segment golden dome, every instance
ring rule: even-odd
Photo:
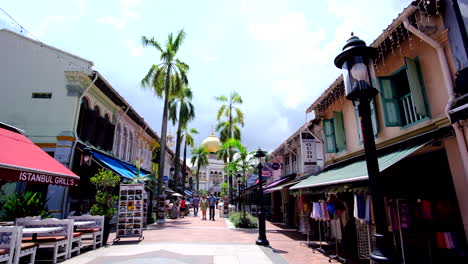
[[[207,149],[208,152],[213,153],[218,151],[222,145],[221,141],[214,135],[212,134],[204,140],[201,144],[203,146]]]

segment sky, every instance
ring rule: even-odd
[[[188,125],[201,131],[195,139],[197,145],[211,134],[212,126],[217,125],[216,112],[221,104],[215,100],[215,96],[228,95],[234,90],[242,96],[243,104],[239,106],[245,115],[245,125],[242,129],[242,141],[250,151],[259,147],[268,151],[274,150],[310,118],[305,111],[314,101],[341,74],[332,62],[352,32],[370,44],[411,1],[407,0],[199,0],[102,0],[98,1],[84,0],[23,0],[7,1],[0,1],[0,6],[34,37],[45,43],[94,62],[94,69],[100,72],[108,81],[132,106],[157,133],[161,135],[161,125],[163,102],[150,91],[141,89],[140,82],[152,64],[159,63],[159,54],[154,48],[141,46],[141,36],[153,37],[164,44],[169,33],[184,29],[187,36],[176,57],[190,65],[189,82],[194,94],[193,102],[196,109],[196,119]],[[0,11],[0,28],[4,27],[19,32],[19,27]],[[169,132],[175,135],[176,127],[169,127]]]

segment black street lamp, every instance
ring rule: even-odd
[[[254,156],[256,158],[258,165],[257,164],[258,174],[259,179],[258,182],[259,186],[258,190],[259,194],[258,196],[259,202],[258,200],[259,207],[258,212],[259,232],[259,236],[256,242],[257,245],[268,246],[269,242],[266,237],[266,230],[265,215],[263,205],[263,198],[262,175],[263,163],[266,155],[265,155],[263,151],[259,148]]]
[[[237,178],[238,194],[238,211],[242,210],[241,209],[241,175],[239,172],[236,177]]]
[[[373,59],[378,54],[375,48],[367,46],[365,42],[352,34],[351,38],[346,42],[342,52],[334,59],[334,65],[342,70],[347,99],[352,101],[357,104],[361,125],[369,182],[369,191],[372,196],[373,207],[376,227],[376,231],[373,235],[376,240],[376,246],[370,254],[370,258],[377,263],[386,263],[390,262],[390,248],[386,242],[385,234],[387,230],[385,209],[383,195],[378,179],[380,173],[379,169],[375,143],[371,119],[370,102],[378,93],[377,89],[373,87],[372,80],[376,78],[373,66]]]

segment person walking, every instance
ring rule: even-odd
[[[186,202],[185,197],[182,197],[182,201],[180,203],[180,217],[183,218],[184,218],[186,209]]]
[[[200,208],[202,212],[202,220],[207,220],[206,217],[206,213],[209,203],[209,202],[206,197],[207,196],[203,195],[201,200],[200,201]]]
[[[199,207],[199,203],[200,199],[199,200],[198,196],[196,196],[192,199],[192,203],[194,211],[194,216],[197,216]]]
[[[209,200],[210,213],[209,211],[210,216],[210,220],[216,221],[215,220],[215,210],[217,202],[217,198],[214,195],[214,193],[211,193],[211,197],[210,195]]]

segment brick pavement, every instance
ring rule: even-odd
[[[273,224],[267,221],[267,237],[272,249],[254,246],[258,235],[258,229],[238,229],[229,227],[225,218],[216,217],[216,221],[201,220],[201,216],[195,217],[191,215],[181,219],[167,219],[165,224],[151,225],[144,232],[144,241],[134,244],[124,242],[131,239],[121,239],[122,243],[118,243],[99,252],[88,252],[88,256],[82,256],[71,259],[69,263],[109,263],[111,255],[117,251],[124,252],[129,247],[138,248],[140,253],[133,255],[134,260],[142,259],[149,254],[161,258],[165,256],[173,256],[172,259],[183,260],[194,256],[190,263],[207,263],[248,263],[247,258],[241,254],[246,254],[245,250],[249,251],[253,258],[255,252],[259,263],[295,263],[300,264],[304,263],[323,264],[329,263],[328,258],[319,253],[312,253],[312,250],[304,245],[300,245],[300,242],[305,240],[305,236],[280,224]],[[185,248],[185,252],[177,252],[173,250],[169,252],[163,251],[173,247],[178,248]],[[237,253],[237,261],[227,261],[228,258],[233,259]],[[111,234],[108,241],[111,243],[115,234]],[[209,255],[197,257],[202,251]],[[260,261],[263,257],[271,260],[266,262]],[[222,252],[222,254],[216,256],[215,252]],[[223,257],[227,260],[219,262]],[[107,252],[108,256],[100,252]],[[156,250],[151,252],[149,248]]]

